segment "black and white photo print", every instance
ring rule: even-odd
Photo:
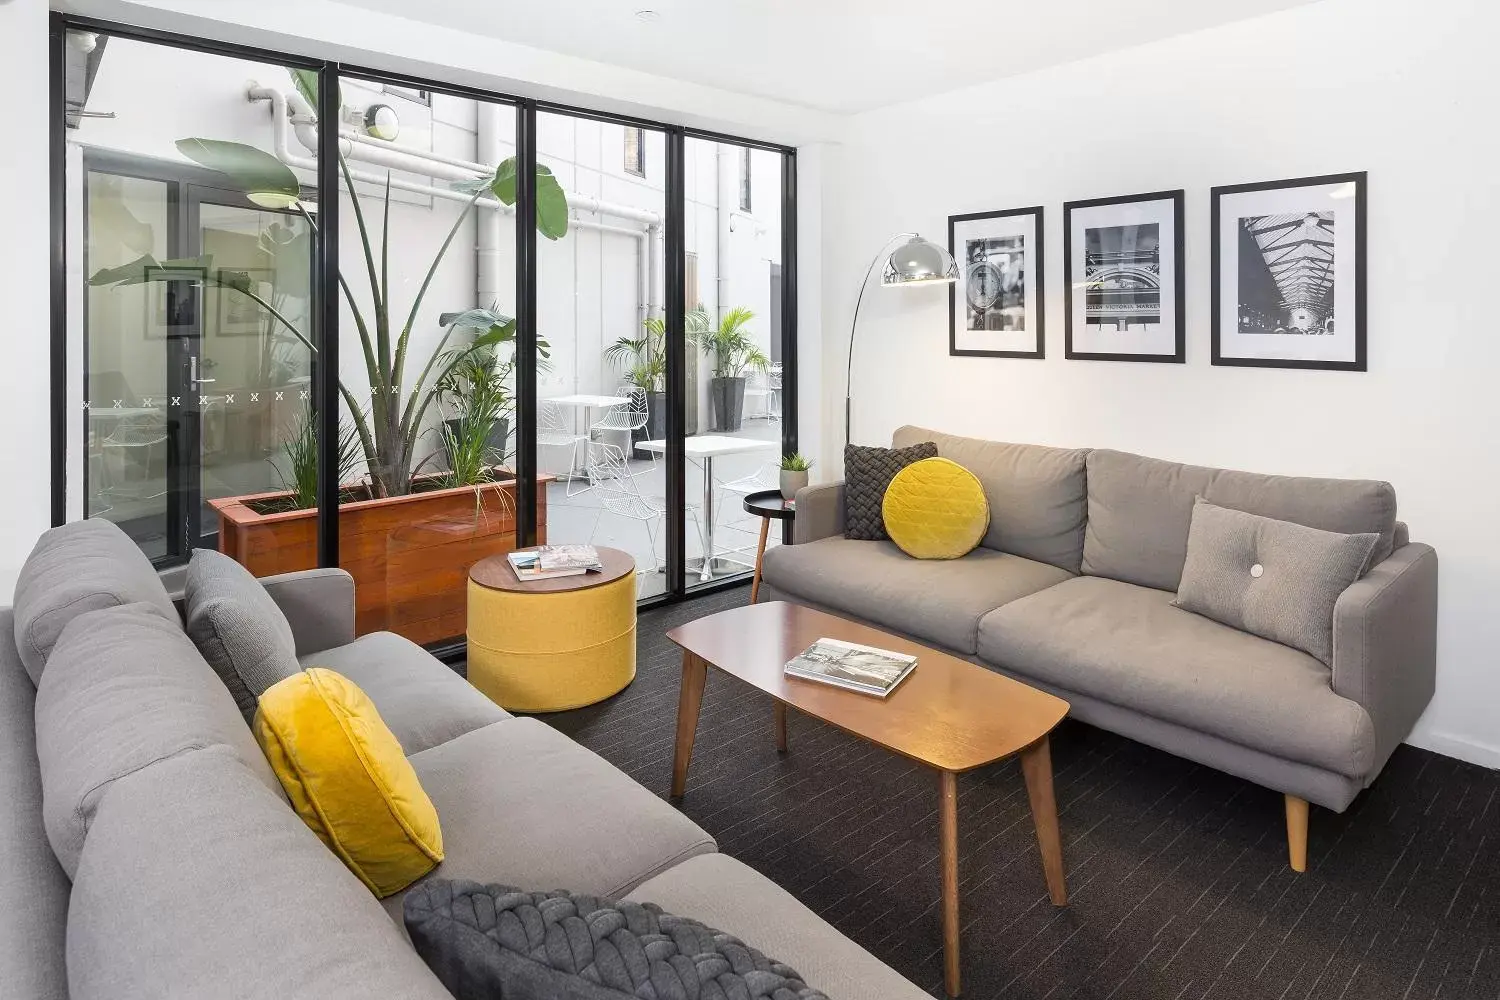
[[[950,354],[959,355],[1040,358],[1045,354],[1042,305],[1043,281],[1042,208],[1033,208],[953,216],[949,217],[949,248],[957,263],[960,276],[950,292]]]
[[[1352,173],[1213,189],[1213,364],[1365,371],[1365,173]]]
[[[1064,256],[1066,357],[1072,359],[1161,362],[1185,361],[1184,287],[1182,278],[1183,190],[1069,202],[1064,205]]]

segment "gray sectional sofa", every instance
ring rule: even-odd
[[[401,894],[379,902],[295,814],[276,782],[226,688],[186,636],[167,592],[135,545],[109,522],[89,520],[44,534],[21,576],[14,609],[0,609],[0,797],[0,994],[31,1000],[274,998],[433,1000],[449,996],[408,943],[401,921]],[[791,965],[832,997],[905,998],[926,996],[760,875],[717,851],[713,839],[652,792],[539,721],[509,716],[422,649],[390,633],[354,636],[354,583],[342,570],[315,570],[262,581],[293,626],[300,660],[343,672],[367,693],[401,743],[440,815],[447,856],[434,875],[542,889],[562,888],[652,902],[726,930]],[[671,740],[670,719],[663,719],[663,746]]]
[[[1423,711],[1435,690],[1437,558],[1431,546],[1409,541],[1389,483],[1273,476],[1182,465],[1109,450],[1065,449],[984,441],[908,426],[895,431],[893,447],[934,441],[941,456],[965,465],[981,480],[991,507],[991,525],[979,548],[957,561],[909,559],[892,542],[844,539],[842,483],[815,485],[798,492],[793,544],[765,553],[762,597],[806,604],[903,633],[1059,695],[1070,702],[1073,717],[1285,793],[1291,865],[1304,866],[1307,803],[1341,811],[1374,779]],[[1195,496],[1217,504],[1330,531],[1378,533],[1379,539],[1365,574],[1339,596],[1334,614],[1332,667],[1307,654],[1171,606],[1182,573]]]

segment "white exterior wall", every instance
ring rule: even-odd
[[[1479,268],[1491,255],[1487,237],[1500,227],[1492,41],[1500,27],[1500,9],[1478,0],[1434,0],[1418,9],[1392,0],[1327,1],[859,116],[828,171],[829,224],[825,227],[825,399],[843,396],[843,359],[855,288],[877,247],[892,234],[913,229],[942,242],[949,214],[1045,205],[1047,356],[1044,361],[948,356],[948,295],[872,289],[865,300],[855,365],[854,441],[878,445],[903,422],[1009,441],[1118,448],[1171,460],[1276,473],[1385,479],[1393,483],[1413,538],[1434,545],[1442,564],[1437,693],[1411,740],[1420,746],[1500,767],[1499,618],[1493,608],[1500,558],[1495,441],[1500,405],[1494,384],[1500,353]],[[1368,170],[1368,373],[1214,367],[1209,364],[1211,186],[1357,170]],[[1062,202],[1178,187],[1186,188],[1187,365],[1065,360],[1063,356]],[[831,457],[843,422],[830,419],[823,435]]]

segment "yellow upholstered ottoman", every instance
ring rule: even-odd
[[[519,581],[504,555],[485,559],[471,567],[468,586],[468,678],[471,684],[504,709],[523,712],[563,711],[598,702],[619,692],[634,679],[636,659],[636,587],[634,558],[620,550],[598,547],[603,572],[539,581]]]

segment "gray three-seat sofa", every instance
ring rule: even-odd
[[[980,546],[961,559],[944,561],[910,559],[891,542],[844,539],[842,482],[807,487],[797,493],[793,543],[765,553],[762,599],[782,599],[856,618],[945,649],[1064,697],[1078,719],[1285,793],[1291,864],[1305,866],[1307,803],[1342,811],[1376,776],[1416,722],[1435,690],[1437,558],[1431,546],[1409,541],[1391,486],[1384,482],[1262,475],[1177,464],[1111,450],[1067,449],[986,441],[907,426],[895,431],[893,447],[935,441],[939,455],[963,464],[980,479],[991,507],[991,524]],[[1378,533],[1379,540],[1366,573],[1340,595],[1334,612],[1332,668],[1312,656],[1172,606],[1184,564],[1195,497],[1217,504],[1330,531]]]
[[[226,688],[183,631],[175,608],[145,557],[117,527],[95,519],[45,533],[20,577],[14,609],[0,610],[0,971],[0,995],[33,1000],[264,998],[434,1000],[449,996],[412,948],[401,925],[401,894],[379,902],[293,812]],[[439,813],[447,856],[434,875],[645,900],[727,931],[800,970],[809,983],[836,997],[911,1000],[926,995],[829,926],[764,877],[717,851],[712,838],[656,795],[540,721],[510,717],[424,650],[388,632],[354,636],[354,583],[342,570],[315,570],[262,581],[293,626],[300,660],[343,672],[366,692],[401,743]],[[662,718],[663,747],[671,744],[672,718]]]

